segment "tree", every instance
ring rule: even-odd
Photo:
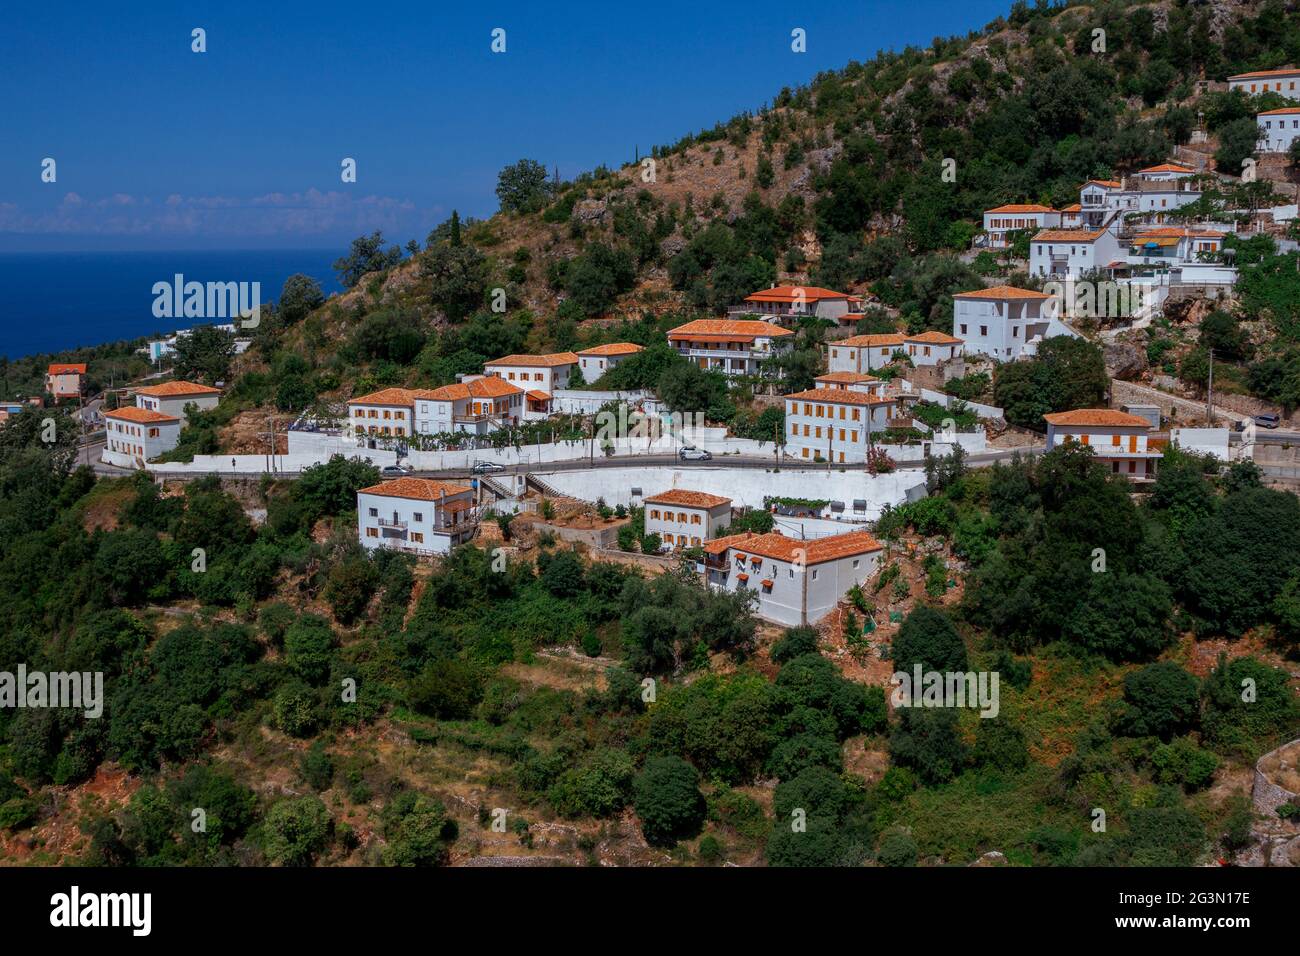
[[[304,274],[299,273],[291,276],[285,281],[278,304],[278,312],[286,324],[293,324],[300,321],[324,303],[325,299],[319,284],[315,279]]]
[[[333,267],[338,276],[340,284],[345,288],[353,288],[362,277],[370,273],[383,271],[401,262],[403,257],[400,247],[393,245],[386,249],[382,231],[376,230],[369,236],[361,236],[352,241],[349,254],[336,260]]]
[[[451,321],[458,322],[482,305],[488,282],[488,265],[485,257],[473,246],[450,243],[434,247],[426,255],[423,262],[423,273],[431,280],[431,297],[434,304],[440,307]],[[459,239],[459,223],[452,234]]]
[[[1108,382],[1103,355],[1098,347],[1087,340],[1068,336],[1056,336],[1043,340],[1034,359],[999,365],[994,382],[994,401],[1003,408],[1008,422],[1039,430],[1044,427],[1042,416],[1047,413],[1099,406],[1104,403]]]
[[[890,755],[895,764],[914,770],[921,781],[928,785],[942,784],[951,780],[961,772],[967,759],[967,749],[958,732],[956,712],[950,708],[928,709],[908,708],[901,711],[900,719],[890,737],[889,746]]]
[[[938,609],[925,605],[918,605],[908,616],[900,628],[893,644],[892,659],[897,670],[911,674],[915,665],[920,664],[923,671],[962,672],[967,669],[967,651],[960,635],[946,614]]]
[[[448,861],[450,846],[456,838],[459,829],[441,801],[407,790],[393,798],[380,815],[386,844],[384,855],[385,864],[391,866],[440,866]]]
[[[1214,155],[1217,171],[1239,177],[1243,169],[1242,161],[1254,153],[1259,139],[1260,133],[1257,121],[1252,117],[1232,121],[1221,128],[1218,132],[1220,144]]]
[[[538,210],[548,198],[547,169],[539,162],[529,159],[522,159],[504,168],[499,172],[496,190],[501,210],[507,212],[529,212]]]
[[[1167,661],[1152,664],[1126,675],[1124,682],[1124,708],[1119,720],[1120,729],[1128,736],[1156,736],[1166,741],[1195,727],[1199,713],[1199,685],[1196,677],[1175,664]]]
[[[228,376],[235,349],[234,334],[218,329],[215,325],[202,325],[196,327],[187,334],[176,338],[174,349],[174,372],[178,378],[209,383],[224,381]]]
[[[477,669],[470,663],[454,659],[432,661],[411,684],[408,696],[412,707],[419,712],[445,720],[459,720],[471,717],[483,694],[483,680]]]
[[[273,805],[267,814],[265,825],[265,847],[267,856],[272,862],[285,866],[306,866],[311,864],[314,857],[326,847],[332,830],[332,821],[324,803],[315,795],[282,800]]]
[[[677,756],[649,757],[633,784],[634,806],[647,842],[654,846],[672,847],[678,840],[692,836],[698,832],[704,820],[706,807],[704,798],[698,787],[699,774],[692,766]]]
[[[319,686],[328,678],[332,662],[335,637],[327,621],[316,615],[304,614],[288,627],[284,635],[285,658],[290,668],[300,677],[312,685]]]

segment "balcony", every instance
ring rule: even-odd
[[[393,519],[378,518],[378,525],[382,528],[405,530],[409,524],[405,521]]]

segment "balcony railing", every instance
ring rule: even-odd
[[[378,521],[379,526],[385,528],[406,529],[408,524],[406,521],[393,519],[379,518]]]

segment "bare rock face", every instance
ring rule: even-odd
[[[968,865],[972,867],[992,867],[1009,865],[1004,854],[999,851],[993,850],[983,854],[976,860]]]
[[[687,244],[685,238],[677,233],[666,237],[660,244],[660,249],[666,261],[671,259],[684,250]]]
[[[572,214],[572,218],[582,223],[595,222],[603,222],[607,215],[607,202],[602,199],[583,199],[575,203]]]
[[[1107,372],[1111,377],[1126,380],[1134,379],[1147,369],[1148,365],[1145,353],[1134,345],[1122,342],[1112,342],[1105,345],[1103,351],[1104,361]]]

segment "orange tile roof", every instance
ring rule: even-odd
[[[436,501],[448,496],[469,492],[473,490],[470,486],[429,479],[410,477],[403,477],[361,489],[357,493],[419,500]]]
[[[575,364],[579,361],[577,354],[573,352],[562,352],[541,355],[519,354],[510,355],[485,363],[485,368],[491,366],[536,367],[546,367],[550,368],[567,365]]]
[[[1004,285],[954,294],[953,299],[1002,300],[1020,299],[1031,300],[1043,300],[1051,298],[1050,294]]]
[[[57,363],[48,366],[47,374],[55,375],[62,374],[85,374],[87,369],[87,365],[83,363]]]
[[[1211,230],[1195,230],[1185,227],[1159,227],[1139,232],[1134,238],[1135,242],[1145,237],[1181,238],[1186,237],[1222,238],[1224,233]]]
[[[1091,185],[1097,185],[1109,188],[1122,188],[1122,183],[1114,180],[1107,180],[1091,179],[1084,183],[1084,187]]]
[[[1097,231],[1079,230],[1066,230],[1044,230],[1033,236],[1031,241],[1059,242],[1092,242],[1104,235],[1106,230],[1102,229]]]
[[[851,347],[870,347],[895,345],[902,346],[905,337],[900,333],[890,333],[888,334],[870,334],[853,336],[830,344]]]
[[[851,384],[881,380],[876,376],[864,373],[848,372],[840,371],[842,372],[832,372],[817,376],[814,381],[821,382],[833,382]]]
[[[642,351],[645,347],[632,343],[620,342],[596,346],[577,352],[578,356],[610,356],[632,354]]]
[[[1064,412],[1044,414],[1044,419],[1051,425],[1136,427],[1151,428],[1150,423],[1147,419],[1112,409],[1078,409]]]
[[[664,492],[645,498],[644,503],[658,503],[710,509],[725,504],[730,504],[730,498],[684,489],[671,489]]]
[[[800,300],[807,301],[817,301],[823,299],[845,299],[851,301],[860,301],[860,297],[816,286],[778,286],[778,287],[762,290],[746,297],[744,301],[761,302],[776,302],[789,303]]]
[[[716,539],[705,546],[705,551],[716,554],[737,546],[743,547],[745,556],[752,554],[792,563],[798,559],[808,566],[880,550],[884,547],[867,531],[856,531],[815,539],[806,540],[787,537],[776,532],[759,535],[747,534]]]
[[[412,390],[395,387],[390,387],[349,400],[347,404],[352,405],[369,405],[412,406],[416,393]]]
[[[414,390],[409,393],[415,398],[433,401],[451,401],[469,398],[495,398],[522,393],[524,390],[497,376],[487,376],[465,382],[455,383],[430,390]]]
[[[917,335],[910,335],[906,337],[906,342],[917,342],[929,344],[959,344],[964,342],[964,340],[935,330],[931,330]]]
[[[702,337],[715,339],[721,336],[749,340],[761,337],[776,337],[794,335],[794,331],[769,323],[756,320],[736,320],[702,319],[693,321],[670,330],[666,336],[671,340],[677,338],[685,339]]]
[[[1280,108],[1266,111],[1256,114],[1262,116],[1277,115],[1290,115],[1300,113],[1300,107],[1289,107],[1285,108]]]
[[[526,396],[530,399],[541,402],[549,402],[553,396],[541,390],[528,390]]]
[[[220,389],[186,381],[173,381],[155,385],[136,388],[136,394],[163,398],[189,395],[220,394]]]
[[[846,389],[832,388],[815,388],[783,396],[789,400],[815,401],[833,404],[863,405],[882,404],[896,404],[897,399],[884,397]]]
[[[1234,75],[1228,77],[1228,81],[1235,80],[1269,77],[1270,76],[1290,76],[1295,75],[1300,76],[1300,70],[1288,68],[1280,69],[1257,71]]]
[[[1081,212],[1081,203],[1074,203],[1064,207],[1059,211],[1063,213],[1074,212]]]
[[[1008,204],[984,211],[987,213],[1033,213],[1056,212],[1052,207],[1038,204]]]
[[[141,424],[150,423],[179,422],[178,417],[134,406],[130,406],[103,413],[106,418],[116,418]]]
[[[1193,173],[1195,169],[1181,164],[1168,163],[1164,163],[1139,170],[1139,173],[1168,172],[1180,172]]]

